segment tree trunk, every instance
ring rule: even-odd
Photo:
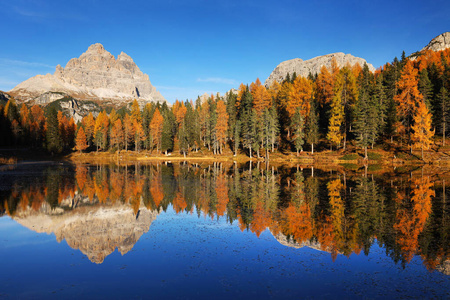
[[[314,154],[314,145],[315,144],[311,143],[311,154]]]

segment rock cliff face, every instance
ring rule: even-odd
[[[0,91],[0,103],[4,102],[5,104],[10,98],[9,94],[6,93],[2,91]]]
[[[9,93],[18,100],[39,102],[39,104],[46,104],[54,99],[41,96],[51,91],[54,96],[57,93],[64,94],[80,100],[94,100],[109,101],[113,104],[116,102],[128,102],[136,99],[140,102],[148,102],[155,101],[162,102],[166,101],[163,97],[150,82],[148,75],[142,73],[130,56],[122,52],[116,59],[112,54],[105,50],[101,44],[93,44],[78,58],[73,58],[67,63],[65,69],[58,64],[54,74],[38,75],[27,80],[14,87]]]
[[[309,73],[316,74],[320,72],[320,68],[324,65],[330,69],[331,65],[332,59],[335,58],[337,63],[340,67],[350,64],[352,66],[358,63],[362,67],[366,62],[371,72],[375,71],[375,69],[372,65],[368,63],[362,58],[355,57],[350,54],[338,53],[335,53],[326,55],[313,58],[309,60],[304,61],[299,58],[297,58],[280,63],[272,72],[265,82],[265,84],[267,87],[271,85],[274,80],[280,82],[284,80],[288,73],[292,76],[295,71],[298,76],[308,77]]]
[[[298,248],[306,247],[321,251],[324,251],[321,249],[321,245],[317,242],[306,241],[301,243],[301,244],[296,242],[292,240],[288,240],[288,239],[284,234],[280,233],[276,234],[278,235],[273,235],[273,232],[272,234],[275,238],[281,245],[289,247]]]
[[[99,264],[103,262],[105,258],[117,249],[123,255],[130,251],[143,234],[149,231],[150,226],[158,215],[158,212],[149,210],[142,206],[137,217],[133,210],[130,206],[122,205],[95,207],[82,207],[65,213],[64,209],[59,207],[52,209],[45,203],[38,213],[32,210],[24,211],[13,218],[20,224],[38,233],[54,233],[58,242],[65,240],[70,247],[74,249],[78,249],[84,254],[93,262]],[[75,200],[71,202],[76,202],[81,199]]]
[[[444,50],[448,48],[450,48],[450,32],[446,32],[442,34],[441,34],[430,41],[428,45],[423,48],[422,51],[424,50],[428,50],[439,51]]]

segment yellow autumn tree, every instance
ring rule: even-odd
[[[82,126],[80,126],[80,128],[77,133],[76,138],[76,149],[80,151],[80,153],[88,147],[87,142],[86,136],[84,130]]]
[[[421,149],[421,155],[423,160],[424,149],[427,150],[430,148],[435,131],[436,130],[431,130],[431,114],[428,110],[424,101],[421,101],[414,116],[414,124],[412,127],[413,132],[412,136],[412,140],[415,148]]]
[[[255,82],[250,84],[250,91],[252,95],[253,99],[253,107],[258,115],[261,115],[265,108],[269,108],[271,103],[271,98],[269,93],[266,88],[262,85],[258,77]]]
[[[300,113],[305,119],[309,115],[310,105],[310,101],[312,97],[313,91],[313,86],[311,80],[303,77],[297,77],[294,81],[290,90],[288,100],[286,105],[286,109],[288,112],[291,119],[299,107]]]
[[[417,109],[418,105],[423,101],[423,97],[418,88],[418,70],[414,68],[412,61],[408,60],[401,74],[401,78],[397,83],[397,87],[401,93],[393,97],[397,104],[397,114],[399,119],[402,123],[405,128],[405,132],[409,141],[410,137],[412,121]]]
[[[152,147],[156,145],[156,149],[158,153],[161,147],[162,128],[163,122],[163,118],[158,108],[156,108],[151,121],[150,124],[150,133],[152,141]]]

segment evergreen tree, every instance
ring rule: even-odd
[[[275,145],[279,136],[280,128],[279,124],[277,111],[275,107],[276,106],[272,106],[269,111],[269,139],[271,146],[271,151],[273,154],[275,146]]]
[[[186,157],[186,154],[189,150],[189,135],[187,122],[187,118],[184,118],[183,121],[182,121],[178,131],[178,137],[180,148],[181,153],[183,153],[183,156]]]
[[[445,141],[446,135],[447,125],[449,121],[450,105],[450,100],[448,94],[447,89],[443,86],[440,91],[438,95],[437,94],[438,103],[440,103],[441,113],[441,127],[443,139],[443,146],[445,146]]]
[[[150,132],[150,125],[156,106],[154,103],[149,103],[144,106],[142,113],[142,127],[144,131],[145,137],[145,139],[143,143],[144,144],[144,148],[148,150],[151,149],[152,145],[152,140]]]
[[[61,153],[63,149],[62,144],[62,143],[59,131],[59,127],[56,108],[52,107],[51,107],[48,112],[47,116],[47,120],[46,129],[47,127],[46,136],[46,147],[47,149],[52,155]]]
[[[375,118],[376,114],[372,114],[373,112],[373,105],[371,105],[367,91],[362,89],[360,92],[358,101],[357,101],[355,109],[355,124],[354,128],[357,135],[357,140],[359,145],[364,149],[365,155],[365,159],[367,159],[367,148],[370,143],[369,137],[373,128],[371,128],[371,119]]]
[[[174,138],[176,130],[176,124],[175,117],[172,111],[167,107],[166,103],[164,103],[162,107],[163,121],[162,131],[161,144],[161,151],[165,152],[167,156],[167,152],[173,150],[174,142]]]
[[[294,131],[294,145],[297,152],[297,156],[299,155],[299,151],[304,149],[303,148],[304,141],[305,135],[305,120],[299,108],[298,107],[293,117],[292,122],[293,126],[292,127]]]
[[[237,156],[237,152],[239,148],[240,143],[241,127],[241,121],[237,119],[234,125],[233,142],[234,140],[234,156]]]
[[[233,92],[228,92],[226,96],[227,101],[226,102],[226,110],[229,118],[228,119],[228,138],[233,146],[233,150],[235,154],[235,156],[237,152],[235,148],[236,144],[236,131],[240,131],[238,130],[240,129],[236,130],[237,122],[238,122],[237,115],[236,102],[237,98],[236,94],[232,93]],[[239,146],[239,141],[237,141],[237,145]]]
[[[423,70],[419,72],[419,75],[418,88],[421,93],[429,111],[433,114],[432,103],[433,95],[433,91],[434,89],[428,75],[427,69],[425,67]]]
[[[310,145],[311,143],[311,152],[313,155],[314,151],[314,144],[317,144],[319,140],[319,116],[317,112],[317,104],[314,98],[311,98],[311,102],[309,114],[307,121],[306,128],[306,140]]]

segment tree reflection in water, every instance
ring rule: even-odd
[[[241,230],[249,230],[259,237],[264,230],[269,230],[281,244],[296,247],[307,246],[329,252],[333,260],[340,254],[348,256],[363,251],[367,256],[373,243],[378,243],[395,263],[405,264],[410,262],[414,255],[419,255],[429,270],[438,269],[445,273],[449,273],[449,256],[450,214],[445,177],[423,175],[422,171],[402,173],[359,174],[341,171],[327,172],[309,168],[280,168],[217,163],[210,165],[160,163],[160,164],[126,166],[86,165],[77,165],[73,167],[49,167],[42,175],[35,178],[28,184],[14,183],[10,191],[1,193],[0,212],[5,213],[23,225],[40,232],[54,232],[59,240],[66,239],[71,247],[79,249],[93,261],[100,264],[116,247],[123,254],[130,250],[160,212],[172,206],[176,213],[189,213],[212,218],[226,218],[229,223],[236,222]]]

